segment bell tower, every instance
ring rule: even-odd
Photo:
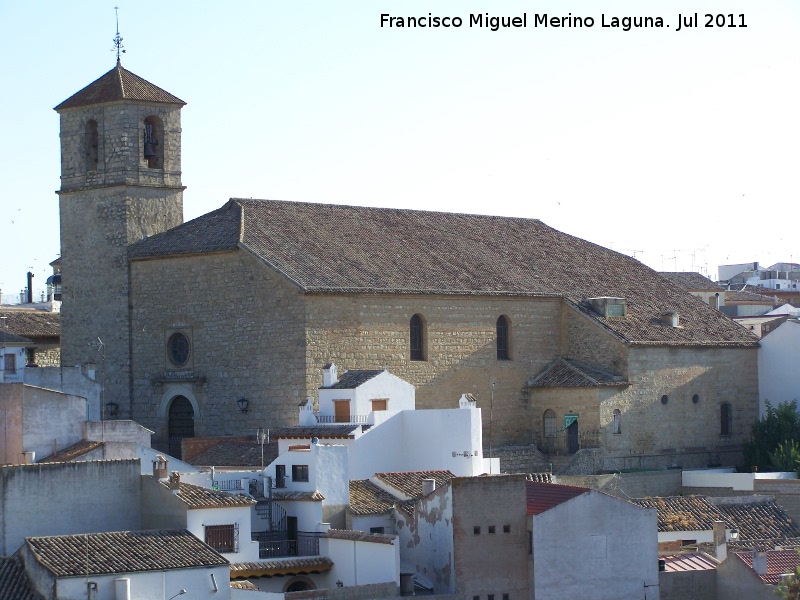
[[[62,280],[62,365],[71,366],[95,363],[103,385],[104,404],[116,403],[119,418],[131,418],[131,370],[128,248],[133,243],[181,224],[183,220],[183,187],[181,181],[181,132],[180,113],[183,101],[122,67],[118,57],[116,67],[54,108],[60,115],[61,164],[61,187],[59,192]]]

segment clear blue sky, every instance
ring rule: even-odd
[[[51,108],[113,67],[114,5],[118,5],[125,67],[188,102],[183,111],[183,176],[186,220],[213,210],[235,196],[508,215],[540,219],[553,227],[629,254],[660,270],[698,270],[715,277],[718,263],[800,261],[796,222],[800,152],[800,3],[795,0],[730,1],[618,0],[357,0],[286,2],[260,1],[78,2],[0,0],[2,92],[0,99],[0,245],[0,285],[6,300],[25,286],[25,274],[32,266],[38,293],[50,272],[48,263],[59,255],[58,199],[60,161],[57,115]],[[461,16],[462,28],[381,29],[379,15],[425,16]],[[495,31],[468,27],[470,12],[501,16],[528,15],[528,27]],[[623,30],[602,27],[602,16],[660,16],[669,27]],[[594,17],[594,28],[534,28],[534,14]],[[748,28],[704,28],[704,13],[743,15]],[[676,31],[678,16],[698,12],[700,28]]]

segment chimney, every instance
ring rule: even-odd
[[[717,291],[715,294],[715,306],[716,310],[720,310],[721,294]]]
[[[23,455],[23,464],[29,465],[34,464],[35,464],[35,451],[26,451],[22,453]]]
[[[158,454],[153,462],[153,478],[157,480],[168,479],[168,462],[165,456]]]
[[[759,575],[767,575],[767,550],[763,548],[755,548],[753,551],[753,570]]]
[[[718,560],[723,561],[726,559],[727,555],[726,532],[726,524],[722,521],[713,521],[713,541],[714,555]]]
[[[338,381],[338,371],[336,366],[334,363],[330,362],[323,367],[323,387],[329,387],[335,385]]]
[[[173,494],[176,495],[180,492],[180,475],[178,471],[173,471],[169,478],[169,487]]]
[[[432,493],[436,488],[436,483],[435,479],[422,479],[422,493],[424,497]]]
[[[32,282],[34,277],[33,273],[29,271],[27,274],[27,303],[29,304],[33,303]]]
[[[475,398],[472,394],[466,393],[461,396],[459,400],[459,408],[463,409],[468,408],[476,408],[477,402]]]
[[[679,320],[679,313],[673,310],[663,312],[661,316],[663,322],[668,325],[675,328],[680,327]]]

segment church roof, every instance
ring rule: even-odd
[[[112,102],[122,100],[135,100],[149,102],[186,105],[186,103],[175,96],[156,86],[121,66],[119,62],[114,68],[55,107],[56,111],[72,108]]]
[[[129,253],[132,260],[247,249],[306,293],[392,293],[494,296],[560,297],[621,339],[634,344],[714,346],[757,346],[757,337],[635,259],[562,232],[534,219],[265,200],[233,199],[219,209],[134,245]],[[602,296],[625,298],[625,317],[603,316],[593,310],[587,299]],[[661,320],[666,309],[680,314],[680,327],[673,327]]]
[[[623,378],[578,361],[561,358],[557,358],[540,374],[529,383],[529,387],[589,387],[630,385]]]

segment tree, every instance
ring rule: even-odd
[[[760,419],[753,425],[750,442],[746,443],[743,450],[746,467],[763,471],[767,471],[777,468],[773,463],[772,456],[781,444],[793,444],[800,439],[800,417],[797,411],[797,402],[794,400],[787,403],[780,403],[777,407],[773,407],[769,401],[766,402],[766,415]]]
[[[796,471],[800,470],[800,442],[788,440],[779,445],[770,455],[771,462],[774,468],[779,471]]]
[[[780,584],[775,591],[777,595],[786,600],[800,600],[800,565],[798,565],[790,575],[782,579]],[[798,554],[800,555],[800,549],[797,549]]]

